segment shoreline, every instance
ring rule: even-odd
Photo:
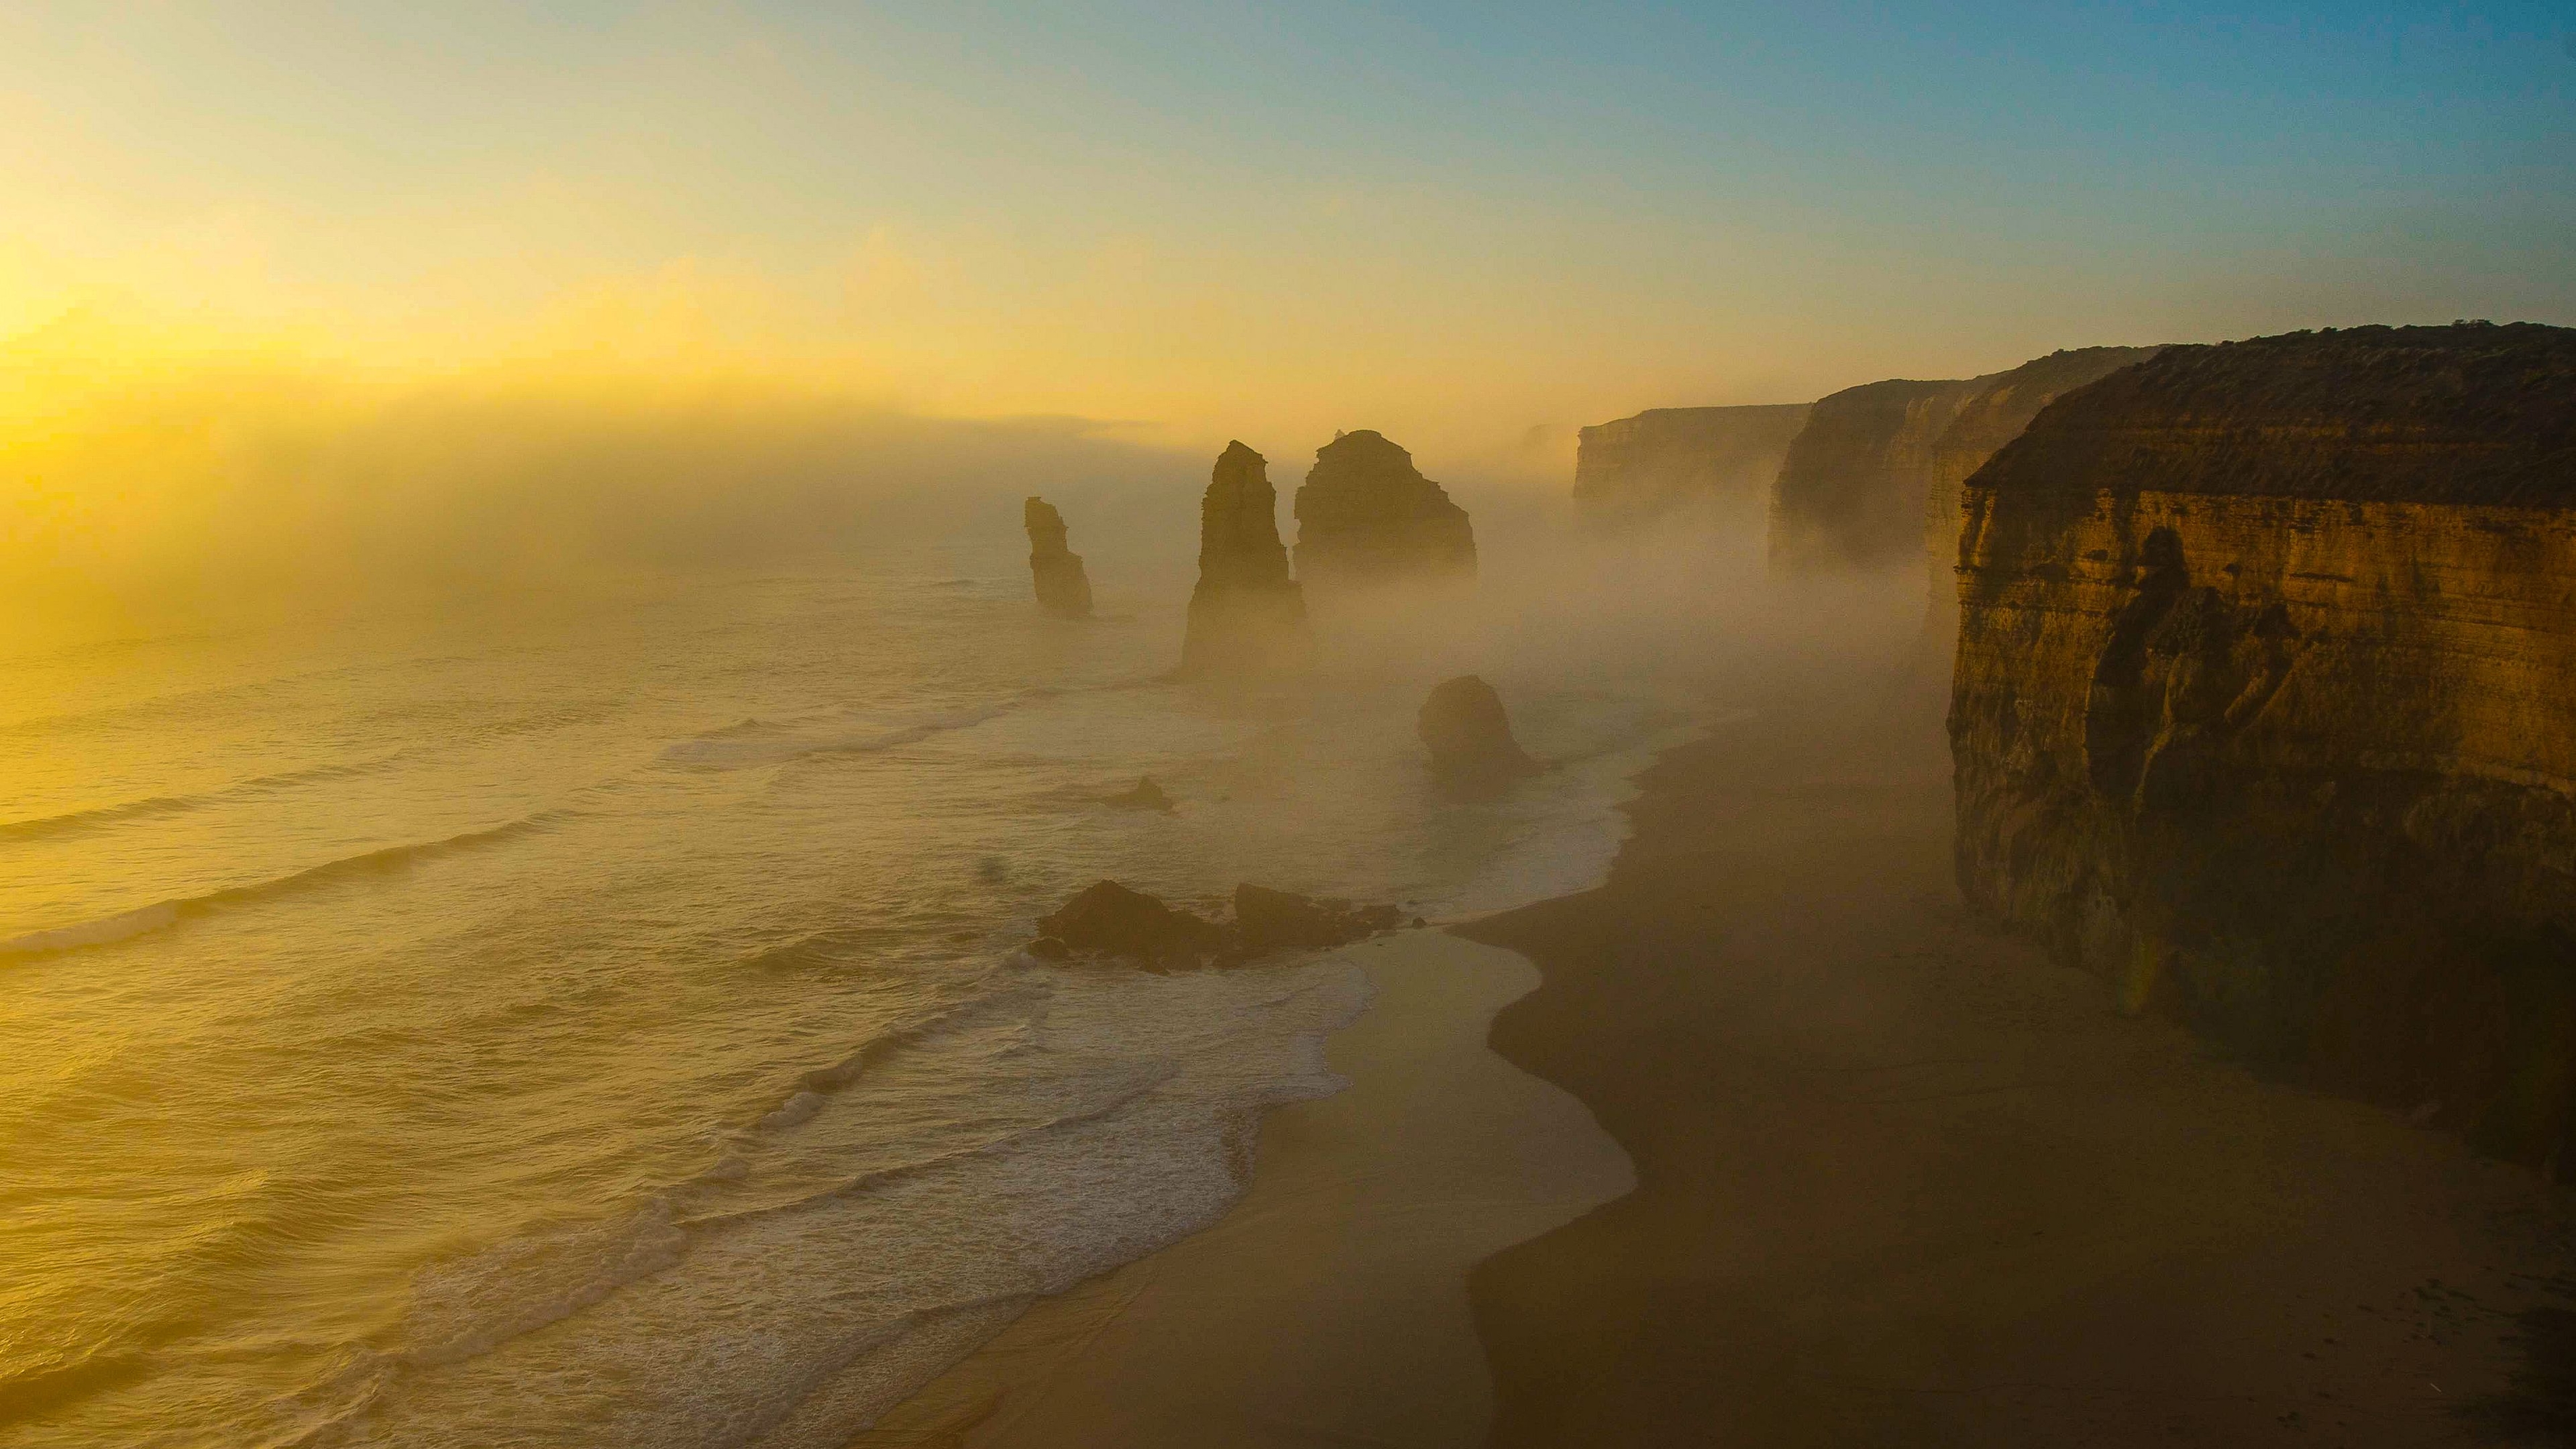
[[[1843,699],[1790,701],[1669,752],[1640,778],[1631,836],[1604,886],[1457,928],[1536,960],[1546,981],[1497,1018],[1495,1049],[1582,1099],[1638,1165],[1636,1193],[1479,1264],[1472,1288],[1500,1399],[1493,1445],[2389,1444],[2555,1442],[2571,1421],[2565,1364],[2576,1360],[2567,1192],[2384,1110],[2262,1080],[2166,1021],[2117,1015],[2107,987],[1967,918],[1950,877],[1948,762],[1927,709],[1899,721],[1861,687]]]
[[[1433,929],[1409,930],[1326,954],[1361,964],[1376,990],[1368,1010],[1325,1043],[1326,1061],[1350,1083],[1334,1096],[1281,1106],[1266,1114],[1247,1191],[1213,1227],[1040,1301],[849,1442],[856,1449],[899,1446],[1286,1445],[1332,1442],[1475,1445],[1486,1436],[1495,1397],[1467,1286],[1475,1263],[1626,1193],[1635,1181],[1627,1158],[1574,1098],[1509,1064],[1486,1044],[1495,1014],[1539,983],[1539,971],[1519,954]]]

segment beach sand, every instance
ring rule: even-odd
[[[1290,1445],[2405,1445],[2570,1442],[2576,1395],[2576,1302],[2568,1194],[2388,1110],[2264,1080],[2166,1021],[2119,1016],[2104,986],[1966,918],[1950,876],[1948,765],[1932,703],[1897,712],[1862,680],[1839,699],[1787,694],[1657,763],[1630,808],[1636,829],[1603,888],[1455,928],[1537,961],[1536,992],[1522,955],[1458,956],[1420,932],[1362,948],[1383,995],[1331,1048],[1352,1090],[1272,1116],[1251,1193],[1219,1227],[1037,1307],[858,1442],[868,1445],[1155,1446]],[[1480,1036],[1495,1007],[1491,1046],[1583,1104],[1502,1066]]]
[[[1498,1445],[2056,1445],[2568,1443],[2576,1316],[2568,1312],[2567,1194],[2387,1110],[2264,1081],[2167,1022],[2117,1016],[2102,985],[1966,920],[1950,877],[1947,762],[1930,709],[1900,721],[1861,698],[1785,701],[1669,755],[1643,778],[1632,837],[1604,888],[1463,928],[1536,959],[1547,982],[1498,1019],[1497,1049],[1582,1098],[1637,1162],[1637,1193],[1481,1265],[1473,1289],[1499,1389]]]
[[[1254,1180],[1245,1197],[1212,1229],[1042,1302],[852,1442],[860,1446],[1246,1446],[1342,1444],[1471,1445],[1485,1441],[1495,1401],[1466,1286],[1475,1263],[1629,1191],[1634,1180],[1627,1160],[1575,1099],[1502,1061],[1486,1044],[1495,1012],[1538,984],[1538,973],[1519,955],[1435,931],[1409,931],[1337,952],[1367,969],[1376,993],[1364,1017],[1329,1041],[1326,1058],[1352,1085],[1334,1097],[1279,1108],[1263,1123]]]

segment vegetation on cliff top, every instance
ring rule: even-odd
[[[2530,324],[2459,323],[2428,327],[2370,327],[2297,333],[2215,345],[2178,346],[2058,398],[1970,480],[1970,486],[2014,492],[2157,492],[2558,507],[2576,505],[2576,329]]]

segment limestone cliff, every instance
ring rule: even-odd
[[[1994,377],[1967,400],[1933,445],[1928,460],[1923,538],[1928,593],[1926,631],[1945,652],[1956,635],[1957,599],[1954,571],[1958,550],[1961,486],[2000,449],[2020,435],[2046,404],[2065,393],[2156,355],[2158,347],[2098,347],[2055,352]]]
[[[2576,1110],[2576,330],[2464,325],[2316,333],[2170,351],[2058,398],[1964,486],[1958,647],[1951,706],[1960,886],[1974,907],[2037,934],[2065,958],[2113,976],[2130,1006],[2175,1012],[2274,1070],[2418,1111],[2498,1152],[2558,1165]]]
[[[1218,458],[1203,498],[1199,577],[1190,600],[1182,669],[1187,674],[1243,672],[1293,667],[1304,662],[1312,652],[1302,593],[1290,576],[1287,554],[1276,528],[1276,494],[1266,475],[1266,459],[1237,440]]]
[[[1081,557],[1068,551],[1066,526],[1058,510],[1034,495],[1024,501],[1024,523],[1031,545],[1030,563],[1036,596],[1043,610],[1062,617],[1087,617],[1092,611],[1091,591]]]
[[[1581,517],[1590,525],[1617,529],[1657,522],[1678,513],[1701,513],[1718,522],[1745,521],[1758,528],[1765,516],[1771,487],[1792,440],[1805,424],[1811,404],[1654,409],[1579,431],[1574,496]]]
[[[1469,515],[1436,483],[1421,475],[1407,451],[1371,429],[1342,433],[1321,450],[1294,501],[1294,515],[1300,527],[1295,553],[1295,572],[1310,601],[1320,608],[1333,599],[1388,583],[1472,580],[1477,563]]]
[[[1770,562],[1775,571],[1802,572],[1881,568],[1917,559],[1935,446],[1968,401],[1994,378],[1942,381],[1890,380],[1851,388],[1817,401],[1788,449],[1771,496],[1768,541]]]

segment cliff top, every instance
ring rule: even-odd
[[[1901,409],[1916,401],[1966,389],[1991,380],[1993,375],[1978,378],[1934,380],[1890,379],[1850,387],[1820,398],[1814,406],[1817,412],[1831,414],[1878,408]]]
[[[1691,429],[1717,427],[1740,422],[1774,422],[1793,427],[1813,405],[1807,402],[1767,404],[1653,408],[1625,417],[1579,428],[1579,436],[1586,440],[1636,429],[1665,428]]]
[[[2371,327],[2298,333],[2214,345],[2178,346],[2058,398],[1969,481],[1971,486],[2027,492],[2137,491],[2557,507],[2576,506],[2576,330],[2532,324],[2464,323],[2429,327]]]

